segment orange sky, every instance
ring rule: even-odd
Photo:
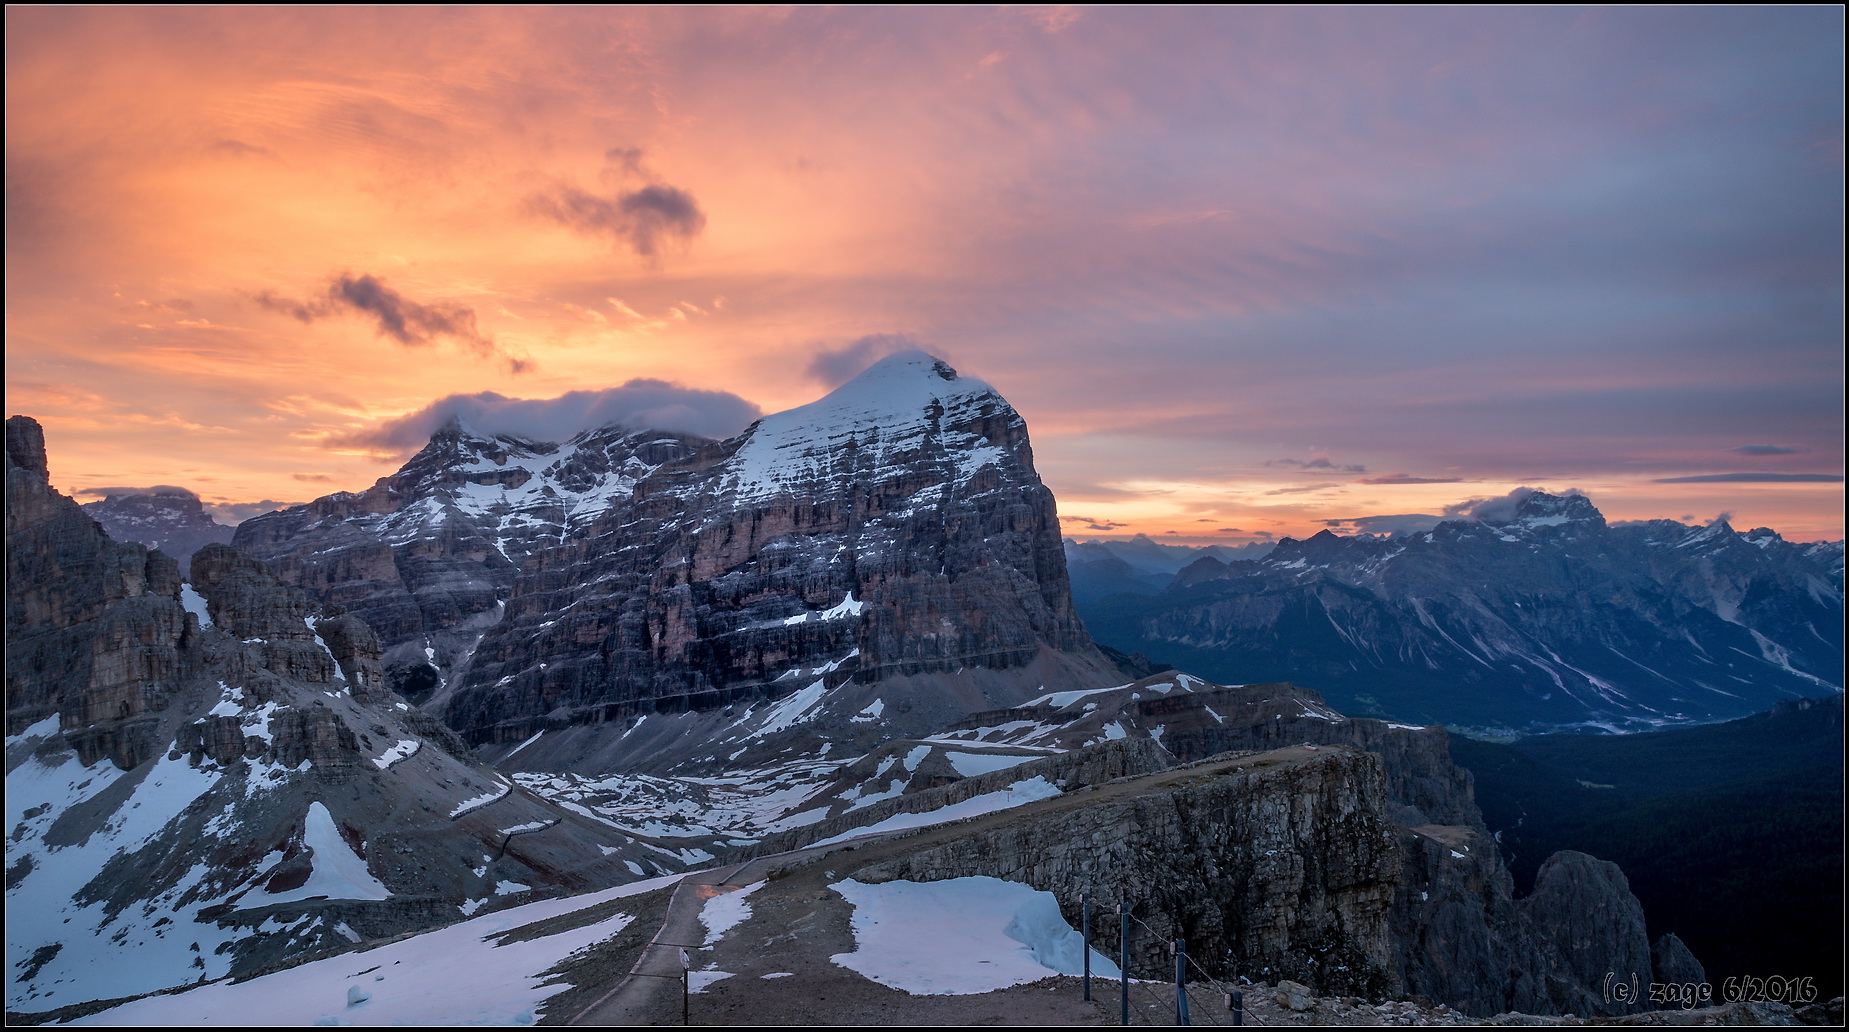
[[[645,379],[734,394],[769,412],[813,399],[856,361],[911,342],[996,385],[1023,413],[1070,532],[1244,542],[1373,515],[1428,514],[1520,485],[1584,489],[1611,518],[1732,516],[1801,539],[1842,537],[1840,12],[1244,9],[276,9],[13,8],[7,16],[7,406],[46,424],[55,484],[68,492],[177,483],[236,515],[372,483],[404,455],[357,442],[448,395],[484,391],[538,400]]]

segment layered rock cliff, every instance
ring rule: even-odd
[[[285,583],[299,587],[316,599],[344,607],[374,627],[384,643],[387,675],[394,689],[420,702],[453,680],[487,629],[499,620],[520,565],[534,550],[578,534],[608,512],[627,510],[635,483],[665,463],[687,459],[711,441],[659,431],[603,427],[558,443],[479,433],[458,420],[445,425],[402,469],[360,493],[339,493],[243,522],[233,544],[267,561]]]
[[[631,508],[605,515],[580,536],[535,554],[519,576],[504,620],[487,634],[446,713],[452,724],[481,740],[526,738],[538,717],[557,710],[591,721],[652,708],[702,708],[809,687],[956,673],[967,668],[1024,669],[1047,653],[1071,658],[1063,672],[1089,684],[1109,675],[1071,607],[1052,496],[1035,475],[1024,421],[994,390],[919,352],[887,358],[818,402],[769,417],[688,461],[665,466],[637,483]],[[1038,670],[1015,690],[1019,699],[1046,678]],[[916,731],[945,715],[928,712]],[[857,695],[838,704],[866,705]]]
[[[445,430],[402,472],[363,495],[338,495],[243,524],[237,542],[270,561],[286,581],[362,614],[380,628],[394,682],[407,684],[424,649],[443,677],[432,704],[476,743],[505,746],[573,725],[734,706],[765,719],[768,701],[819,692],[800,720],[806,733],[844,739],[921,732],[967,711],[1020,701],[1046,683],[1108,684],[1117,672],[1094,647],[1072,609],[1053,498],[1035,473],[1025,422],[994,389],[920,352],[891,356],[815,403],[764,418],[733,439],[717,443],[607,427],[561,446]],[[789,726],[742,725],[720,745],[756,749]],[[867,728],[851,719],[878,699],[879,684],[906,701],[876,708]]]
[[[196,552],[187,584],[173,559],[139,545],[112,541],[74,502],[51,488],[42,431],[30,418],[7,422],[6,509],[7,953],[20,961],[8,981],[8,1011],[29,1011],[158,989],[263,966],[286,958],[443,923],[527,894],[602,886],[685,865],[676,853],[520,791],[473,756],[458,737],[384,687],[378,639],[363,621],[283,587],[263,563],[221,544]]]
[[[1146,737],[1184,761],[1295,746],[1299,755],[1362,756],[1367,771],[1341,806],[1369,814],[1392,844],[1321,843],[1318,848],[1385,857],[1375,877],[1385,888],[1380,952],[1349,962],[1342,978],[1330,980],[1305,960],[1263,962],[1251,956],[1236,973],[1268,981],[1287,978],[1325,994],[1422,994],[1472,1014],[1527,1013],[1621,1014],[1635,1008],[1605,992],[1604,972],[1650,972],[1656,964],[1666,979],[1699,967],[1679,941],[1666,936],[1654,949],[1646,936],[1643,910],[1616,865],[1579,853],[1561,852],[1549,860],[1533,894],[1517,900],[1513,879],[1474,802],[1471,775],[1451,762],[1445,729],[1344,717],[1315,694],[1288,684],[1222,686],[1172,671],[1112,689],[1053,693],[1015,708],[974,714],[934,740],[1079,750]],[[1036,851],[1061,849],[1049,842],[1018,843],[996,837],[956,854],[976,872],[1026,881],[1059,894],[1058,879],[1115,878],[1114,884],[1159,884],[1175,879],[1200,896],[1175,895],[1167,911],[1192,944],[1199,930],[1188,899],[1225,900],[1189,870],[1223,870],[1249,849],[1238,840],[1175,842],[1173,857],[1113,858],[1124,870],[1064,872],[1044,883],[1002,871],[1038,871]],[[1116,835],[1146,834],[1149,815],[1126,817]],[[1322,786],[1306,784],[1269,789],[1321,799]],[[1364,970],[1369,990],[1341,980]],[[1306,898],[1295,904],[1314,910],[1327,904]]]

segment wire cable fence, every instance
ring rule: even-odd
[[[1130,978],[1127,969],[1128,943],[1120,940],[1118,951],[1123,1012],[1120,1023],[1155,1026],[1176,1024],[1239,1025],[1248,1020],[1260,1025],[1267,1024],[1243,1005],[1243,991],[1237,982],[1230,984],[1209,973],[1195,957],[1186,952],[1184,941],[1164,934],[1132,911],[1129,904],[1104,908],[1120,918],[1120,937],[1139,928],[1152,940],[1167,944],[1171,957],[1179,957],[1171,994],[1155,988],[1163,982]],[[1216,998],[1202,1006],[1202,985],[1211,987]],[[1087,907],[1086,927],[1090,929],[1089,900],[1082,897],[1082,905]],[[1088,936],[1085,946],[1088,951],[1093,948]],[[1189,1002],[1186,1008],[1181,1007],[1183,998]],[[1129,1005],[1133,996],[1138,1006]],[[1166,1020],[1156,1020],[1159,1013]]]

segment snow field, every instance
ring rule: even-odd
[[[1083,968],[1082,936],[1065,921],[1052,894],[990,877],[966,877],[926,883],[899,881],[868,885],[849,879],[831,885],[855,908],[850,924],[856,944],[855,952],[833,955],[832,961],[883,985],[917,995],[959,995],[983,993],[1060,974],[1081,975]],[[1094,949],[1091,960],[1093,974],[1102,978],[1118,978],[1118,968]]]
[[[542,901],[508,909],[369,950],[316,961],[240,983],[216,982],[184,993],[142,999],[71,1022],[82,1025],[192,1025],[217,1026],[362,1025],[531,1025],[542,1014],[546,1000],[569,986],[559,981],[544,985],[544,974],[578,951],[613,936],[635,919],[627,913],[527,942],[499,941],[503,932],[672,884],[679,876],[649,880],[570,899]]]

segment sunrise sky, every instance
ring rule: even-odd
[[[45,424],[55,485],[88,501],[106,489],[175,484],[198,491],[227,520],[370,482],[393,470],[444,412],[465,411],[486,424],[560,430],[614,415],[725,436],[756,416],[811,400],[889,350],[918,346],[995,385],[1024,415],[1069,534],[1235,543],[1335,527],[1387,530],[1523,486],[1584,490],[1611,519],[1729,517],[1801,540],[1843,537],[1843,9],[1839,8],[543,9],[6,8],[6,409]]]

